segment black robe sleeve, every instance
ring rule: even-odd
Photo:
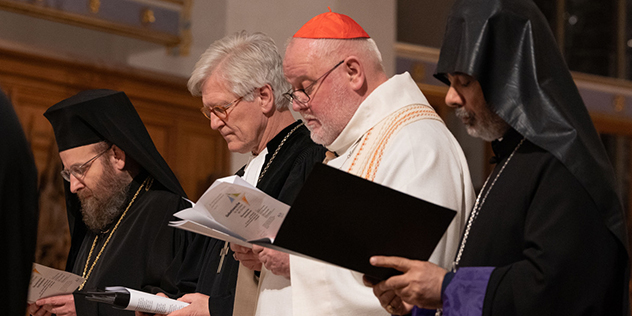
[[[0,262],[0,283],[4,289],[3,294],[3,314],[10,315],[25,315],[27,294],[35,248],[38,218],[37,172],[31,151],[20,124],[11,104],[4,94],[0,90],[0,147],[2,151],[0,158],[0,222],[2,226],[0,230],[0,252],[3,258]]]
[[[526,140],[492,188],[472,226],[461,262],[460,267],[495,267],[487,285],[483,306],[483,315],[622,315],[626,283],[626,252],[606,225],[597,209],[597,205],[574,175],[555,157]],[[491,175],[492,180],[504,162],[504,158]],[[510,145],[509,152],[515,147]]]
[[[622,315],[621,292],[628,279],[623,277],[626,263],[625,252],[619,245],[615,237],[607,228],[597,210],[597,206],[583,187],[569,171],[553,158],[540,175],[539,185],[533,193],[525,218],[523,260],[495,269],[490,278],[484,305],[483,315]]]

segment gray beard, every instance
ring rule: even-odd
[[[493,141],[502,137],[510,127],[502,118],[489,110],[481,116],[475,116],[474,114],[467,111],[463,108],[457,108],[455,111],[457,117],[462,118],[468,118],[468,123],[465,124],[465,128],[470,136],[477,137],[489,142]]]
[[[111,164],[107,159],[103,159],[103,172],[100,179],[92,190],[85,193],[92,193],[91,197],[80,191],[77,193],[82,206],[81,211],[83,217],[83,221],[89,229],[95,233],[100,233],[117,218],[121,215],[124,210],[122,206],[126,199],[130,184],[129,179],[123,175],[117,176]]]

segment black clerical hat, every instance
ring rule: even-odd
[[[81,92],[76,95],[62,101],[49,108],[44,115],[50,122],[53,127],[58,147],[60,152],[69,149],[99,142],[106,139],[84,118],[85,114],[92,112],[96,114],[108,109],[118,112],[122,110],[129,110],[131,103],[124,93],[110,90],[100,89],[102,90],[89,90]]]
[[[53,127],[59,150],[61,151],[106,140],[116,145],[143,167],[150,174],[158,181],[171,191],[182,196],[186,196],[177,179],[158,151],[137,112],[124,92],[102,89],[83,91],[50,107],[44,114]]]

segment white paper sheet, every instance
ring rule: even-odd
[[[33,263],[31,278],[29,286],[28,299],[27,298],[28,303],[32,303],[41,298],[59,295],[71,294],[83,283],[84,278],[69,272],[64,271],[44,266],[44,265]]]

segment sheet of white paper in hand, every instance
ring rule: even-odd
[[[81,285],[84,280],[84,278],[69,272],[64,271],[48,267],[35,263],[33,264],[27,302],[32,303],[41,298],[59,295],[71,294]]]
[[[216,180],[192,208],[183,210],[175,214],[176,217],[189,221],[173,222],[169,225],[201,233],[213,237],[251,247],[247,242],[258,240],[268,240],[272,243],[279,228],[289,209],[289,206],[270,197],[244,180],[237,176],[231,176]]]
[[[155,314],[168,314],[172,312],[183,308],[189,305],[188,303],[147,293],[124,287],[116,286],[118,287],[105,287],[106,291],[119,292],[126,292],[130,294],[129,304],[123,309]]]

